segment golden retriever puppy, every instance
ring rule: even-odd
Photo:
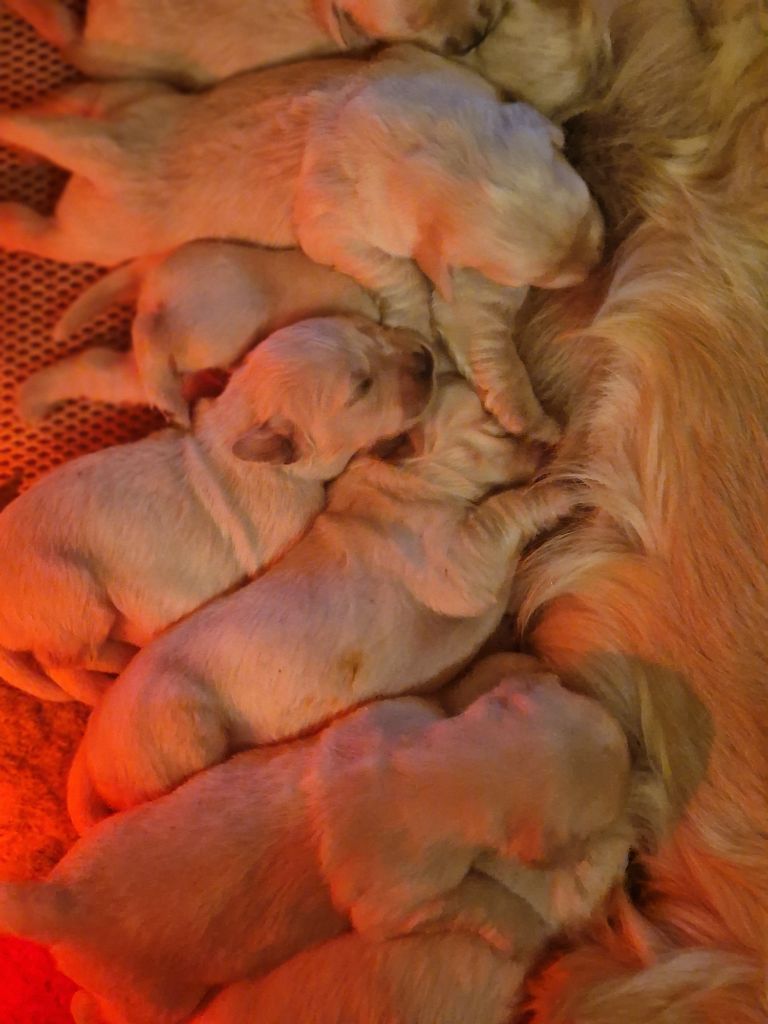
[[[354,280],[309,260],[298,250],[277,251],[222,241],[191,242],[166,256],[148,257],[118,268],[87,289],[63,315],[53,335],[60,341],[116,301],[136,301],[136,312],[132,333],[132,350],[126,354],[96,346],[61,360],[33,374],[18,390],[19,414],[28,422],[42,417],[65,398],[87,398],[111,403],[153,404],[179,426],[189,426],[189,409],[184,386],[190,375],[213,368],[228,369],[253,346],[278,329],[304,319],[332,314],[360,314],[376,320],[379,312],[373,299]]]
[[[95,701],[114,674],[121,671],[141,644],[216,595],[234,587],[288,549],[323,506],[326,482],[338,475],[355,453],[414,424],[431,392],[431,358],[413,333],[383,328],[361,318],[330,318],[306,321],[273,334],[246,361],[217,400],[199,408],[191,434],[168,429],[140,441],[88,455],[54,470],[0,513],[0,559],[4,567],[0,598],[0,670],[7,681],[41,698]]]
[[[439,686],[471,658],[500,622],[508,596],[515,564],[523,545],[573,507],[574,496],[562,489],[507,490],[477,505],[491,491],[530,479],[540,462],[539,449],[503,433],[462,377],[445,378],[421,429],[414,430],[415,453],[391,462],[364,456],[353,462],[329,493],[327,508],[300,542],[271,568],[240,591],[217,600],[165,633],[136,657],[92,715],[70,781],[70,814],[80,830],[112,809],[124,809],[168,791],[195,772],[219,762],[237,750],[298,735],[369,699]]]
[[[43,884],[0,884],[0,929],[50,944],[61,969],[96,997],[100,1018],[112,1024],[177,1024],[203,1005],[217,987],[273,969],[296,954],[354,928],[369,946],[414,933],[462,931],[483,941],[498,980],[515,995],[524,969],[551,933],[584,920],[623,872],[627,851],[624,815],[629,758],[622,729],[594,702],[569,692],[526,658],[508,654],[479,664],[467,684],[473,701],[465,708],[466,692],[442,702],[411,697],[379,702],[352,713],[309,740],[244,753],[190,780],[173,793],[104,822],[77,843]],[[257,983],[247,1013],[210,1018],[237,1024],[258,1020],[261,997]],[[371,968],[353,941],[349,970],[362,981]],[[351,993],[340,994],[342,1018],[356,1020]],[[420,1020],[435,997],[424,992]],[[516,970],[508,973],[499,954],[515,962]],[[76,1017],[87,1020],[83,996]]]
[[[88,0],[84,27],[63,0],[7,0],[7,5],[36,28],[41,36],[63,51],[66,58],[90,76],[112,78],[158,78],[199,87],[251,69],[335,52],[370,48],[377,40],[409,40],[454,53],[470,50],[488,34],[502,11],[502,0],[239,0],[172,0],[154,4],[151,0]]]
[[[51,219],[16,203],[0,203],[0,245],[66,261],[88,261],[109,265],[164,250],[198,237],[227,237],[278,247],[300,246],[310,258],[350,275],[379,298],[386,322],[430,333],[428,277],[450,303],[452,268],[475,270],[490,280],[472,308],[489,333],[446,332],[469,351],[456,354],[488,397],[490,409],[512,433],[523,430],[551,442],[558,431],[541,411],[510,339],[510,324],[523,284],[554,288],[579,282],[600,256],[603,222],[586,186],[561,154],[562,132],[526,104],[503,104],[480,76],[416,47],[400,46],[383,52],[375,61],[325,60],[242,75],[203,94],[187,95],[156,83],[87,84],[69,92],[53,112],[16,112],[0,118],[0,140],[41,153],[74,171]],[[473,288],[460,287],[460,298],[466,301]]]
[[[543,113],[560,122],[572,116],[586,105],[604,82],[609,65],[611,48],[605,13],[596,9],[592,0],[517,0],[507,6],[491,32],[460,60],[511,95],[530,103]],[[610,6],[606,1],[599,6]]]

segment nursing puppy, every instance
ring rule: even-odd
[[[100,1018],[112,1024],[177,1024],[203,1004],[215,988],[272,969],[303,950],[355,928],[370,946],[404,934],[458,930],[484,940],[502,978],[510,980],[497,956],[500,952],[516,962],[515,983],[548,934],[584,919],[622,873],[627,849],[621,826],[629,759],[622,731],[598,705],[568,692],[528,658],[505,654],[483,662],[442,701],[407,698],[379,702],[349,715],[312,739],[245,753],[194,778],[171,794],[106,821],[77,843],[43,884],[0,884],[0,929],[49,943],[61,968],[94,996]],[[369,968],[360,950],[349,968],[362,981]],[[223,1018],[236,1024],[260,1017],[255,1013]],[[86,1020],[86,997],[79,998],[77,1020]]]
[[[88,0],[85,26],[61,0],[7,0],[7,5],[35,27],[44,38],[63,51],[66,58],[90,76],[112,78],[160,78],[188,86],[203,86],[247,70],[336,52],[369,48],[378,40],[409,40],[454,53],[468,51],[485,37],[501,13],[502,0],[240,0],[179,0],[157,4],[147,0]]]
[[[603,223],[586,186],[560,153],[563,134],[526,104],[502,104],[481,76],[417,48],[404,46],[387,50],[372,61],[326,60],[250,73],[193,97],[155,83],[88,84],[69,91],[51,112],[11,113],[0,119],[0,139],[47,156],[75,172],[50,219],[14,202],[0,204],[0,245],[64,261],[87,261],[108,265],[168,249],[198,237],[227,237],[278,247],[300,246],[310,258],[350,275],[380,298],[384,321],[430,333],[429,288],[421,268],[451,306],[452,272],[475,271],[489,279],[481,291],[459,280],[455,302],[472,303],[460,320],[481,325],[474,331],[446,331],[458,362],[470,371],[491,410],[509,430],[553,441],[558,429],[543,415],[509,335],[524,284],[561,287],[581,280],[599,257]]]
[[[70,814],[80,830],[111,809],[124,809],[168,791],[193,774],[241,749],[298,735],[371,698],[435,687],[457,672],[480,647],[501,619],[519,551],[538,531],[552,525],[574,503],[571,495],[547,487],[505,492],[476,505],[491,490],[529,479],[539,463],[538,451],[502,433],[463,378],[445,379],[423,427],[414,432],[415,455],[391,464],[368,456],[355,461],[330,491],[327,508],[297,546],[246,588],[212,603],[166,633],[139,655],[103,700],[91,718],[70,779]]]
[[[217,400],[199,407],[192,434],[166,429],[141,441],[85,456],[53,471],[0,513],[0,561],[4,567],[0,597],[0,669],[4,679],[40,698],[95,701],[113,674],[123,669],[138,647],[173,622],[259,570],[293,543],[323,506],[326,482],[339,474],[354,453],[413,424],[431,392],[431,361],[417,336],[359,319],[330,318],[304,322],[274,334],[249,357]]]
[[[167,255],[136,260],[106,275],[77,299],[60,320],[53,336],[60,341],[115,302],[136,301],[136,312],[132,332],[132,351],[127,353],[96,347],[69,356],[33,374],[19,389],[18,402],[20,416],[29,422],[41,418],[58,403],[69,398],[87,398],[114,403],[152,404],[180,426],[189,426],[189,409],[185,394],[185,377],[213,368],[228,369],[261,339],[289,324],[312,317],[335,313],[360,314],[378,320],[378,310],[371,296],[350,278],[314,263],[297,250],[277,251],[222,241],[194,241]]]

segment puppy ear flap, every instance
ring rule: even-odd
[[[282,424],[278,427],[271,420],[265,423],[256,424],[235,441],[231,451],[235,457],[244,461],[267,463],[274,465],[288,465],[297,462],[298,456],[290,424]]]
[[[373,45],[375,41],[358,23],[350,13],[343,9],[339,3],[332,3],[328,26],[335,41],[342,49],[357,50],[368,48]]]
[[[413,253],[413,258],[422,272],[430,279],[441,296],[447,302],[451,302],[453,293],[451,269],[445,260],[443,249],[437,228],[431,226],[421,233]]]

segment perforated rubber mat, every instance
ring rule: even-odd
[[[93,267],[61,265],[33,257],[0,251],[0,507],[17,488],[27,486],[40,473],[74,456],[110,444],[133,439],[160,424],[152,413],[141,409],[120,409],[82,402],[68,402],[38,426],[26,427],[15,414],[16,385],[33,371],[95,340],[117,346],[128,342],[129,313],[124,310],[114,310],[70,340],[58,345],[51,340],[51,329],[66,305],[102,272]],[[66,66],[52,48],[40,40],[28,26],[6,9],[0,1],[0,108],[16,108],[78,78],[77,72]],[[0,200],[24,201],[42,212],[49,212],[65,180],[65,174],[27,155],[12,152],[0,146]]]

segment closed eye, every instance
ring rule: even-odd
[[[374,382],[373,378],[369,376],[360,380],[355,387],[353,392],[348,402],[350,405],[364,398],[372,389]]]

